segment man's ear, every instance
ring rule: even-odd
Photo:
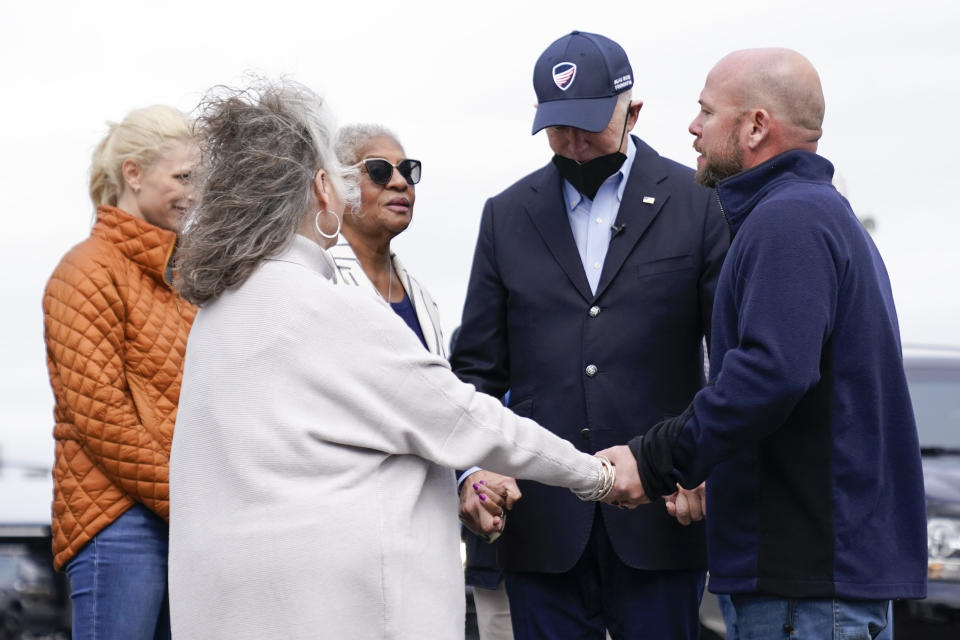
[[[631,100],[628,109],[629,115],[627,121],[627,129],[628,131],[632,130],[638,119],[639,113],[643,105],[643,100]]]
[[[143,171],[139,163],[135,160],[129,158],[124,160],[121,166],[121,174],[126,184],[134,193],[139,192],[141,184],[142,175]]]
[[[771,134],[771,130],[773,122],[769,112],[765,109],[756,109],[749,112],[744,124],[745,134],[745,145],[751,150],[756,150]]]

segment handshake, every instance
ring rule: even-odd
[[[515,479],[480,469],[464,479],[460,494],[460,521],[472,531],[492,543],[503,531],[506,520],[506,514],[522,496]],[[600,451],[595,454],[609,461],[615,473],[612,486],[602,501],[617,507],[631,509],[651,502],[651,498],[645,493],[635,458],[628,446],[622,445]],[[689,491],[678,486],[676,492],[664,498],[668,514],[684,526],[703,519],[706,512],[705,484],[701,484]]]

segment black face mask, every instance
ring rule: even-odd
[[[592,200],[605,180],[618,171],[625,161],[627,156],[619,151],[607,155],[603,155],[583,163],[558,155],[554,156],[552,161],[562,176],[582,194]]]
[[[620,169],[627,157],[624,153],[619,151],[600,156],[583,163],[555,154],[552,160],[562,177],[592,201],[603,182]],[[630,112],[628,108],[618,149],[622,147]]]

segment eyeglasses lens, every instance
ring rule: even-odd
[[[369,176],[374,183],[383,186],[389,183],[392,177],[393,170],[393,166],[385,160],[379,159],[369,159],[364,161],[365,166]]]
[[[370,179],[376,184],[386,186],[391,181],[393,174],[394,166],[384,159],[372,158],[363,161]],[[405,159],[398,164],[396,168],[408,184],[413,185],[417,184],[420,180],[421,168],[421,164],[419,160]]]
[[[399,163],[398,168],[401,174],[409,184],[414,185],[420,181],[421,173],[421,161],[410,159],[405,159]]]

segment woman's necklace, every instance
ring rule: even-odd
[[[385,300],[388,304],[391,304],[392,290],[393,271],[392,270],[392,260],[388,255],[388,289],[387,294]]]

